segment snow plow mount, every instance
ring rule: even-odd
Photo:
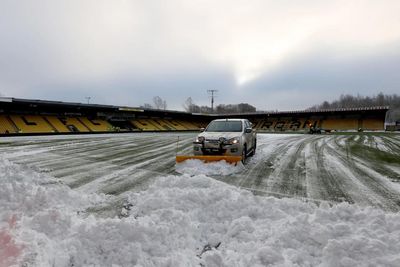
[[[236,156],[216,155],[201,155],[195,156],[177,155],[176,158],[176,163],[178,163],[182,162],[186,160],[193,159],[197,159],[203,161],[207,163],[209,162],[213,162],[225,160],[227,162],[231,164],[235,164],[235,165],[242,160],[242,157],[240,156]]]

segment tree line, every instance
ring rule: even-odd
[[[389,112],[387,113],[386,122],[392,123],[400,120],[400,96],[396,94],[383,94],[382,92],[373,96],[367,96],[343,94],[336,100],[330,101],[323,101],[321,104],[315,105],[306,110],[320,110],[344,108],[370,107],[381,106],[389,106]],[[254,113],[257,112],[256,107],[253,106],[247,103],[233,104],[219,104],[213,110],[208,106],[202,106],[195,104],[192,98],[188,97],[186,101],[184,102],[183,107],[186,112],[195,113],[203,113],[212,114],[210,113],[225,114]],[[167,102],[157,95],[153,99],[153,105],[145,103],[142,107],[148,109],[161,109],[165,110],[167,107]]]
[[[183,105],[184,110],[191,113],[205,113],[209,114],[213,113],[224,114],[247,113],[252,113],[256,112],[256,108],[248,103],[232,104],[226,104],[228,105],[223,104],[217,105],[213,111],[210,106],[200,106],[195,104],[190,96]],[[153,99],[153,104],[146,103],[140,106],[141,108],[150,109],[156,109],[167,110],[167,104],[165,100],[158,96],[154,96]]]
[[[186,111],[192,113],[210,113],[225,114],[246,113],[252,113],[256,112],[256,108],[253,106],[247,103],[233,104],[220,104],[216,106],[213,111],[210,106],[202,106],[196,105],[191,97],[189,97],[185,102],[183,106],[185,110]]]

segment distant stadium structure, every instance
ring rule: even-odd
[[[250,120],[258,131],[263,132],[308,132],[310,128],[323,130],[328,132],[333,131],[377,131],[384,130],[385,116],[389,108],[385,106],[362,108],[348,108],[321,110],[286,111],[222,115],[218,114],[204,114],[167,110],[145,109],[141,108],[107,105],[76,103],[56,101],[38,100],[0,97],[0,136],[13,135],[95,133],[158,131],[196,131],[205,126],[212,120],[218,118],[245,118]]]

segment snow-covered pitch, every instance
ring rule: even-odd
[[[174,162],[175,153],[186,153],[190,151],[193,134],[181,134],[177,145],[177,134],[124,134],[120,135],[0,138],[0,267],[7,266],[400,266],[400,135],[351,134],[347,135],[298,135],[258,134],[258,153],[244,165],[232,166],[222,162],[206,164],[196,161],[189,161],[176,166]]]

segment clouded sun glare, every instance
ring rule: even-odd
[[[264,73],[267,72],[275,67],[284,59],[286,55],[293,51],[300,46],[303,40],[307,38],[310,32],[304,31],[294,32],[283,38],[272,40],[266,37],[264,41],[259,40],[252,42],[247,42],[237,48],[234,54],[234,65],[236,80],[239,86],[243,85],[257,78]]]
[[[241,86],[255,79],[278,66],[281,61],[285,59],[286,56],[295,51],[302,45],[317,28],[317,24],[313,24],[311,20],[307,20],[290,29],[287,29],[282,32],[278,32],[267,35],[260,34],[251,36],[245,34],[239,35],[246,38],[233,43],[232,49],[226,52],[232,56],[232,62],[236,79],[237,85]]]

